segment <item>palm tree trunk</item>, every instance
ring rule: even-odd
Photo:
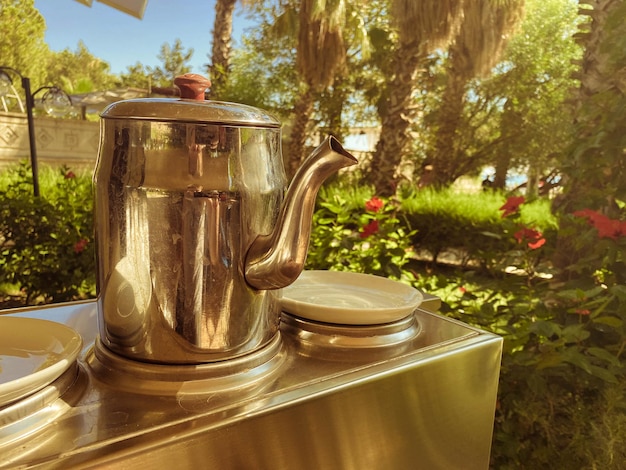
[[[580,14],[588,15],[592,19],[587,28],[577,35],[577,42],[585,48],[579,74],[580,86],[572,100],[576,108],[575,123],[579,129],[578,140],[591,139],[600,135],[599,123],[593,113],[594,109],[593,97],[608,92],[611,88],[620,90],[619,79],[620,75],[611,69],[610,55],[603,50],[607,43],[607,22],[616,17],[614,12],[619,10],[624,0],[583,0],[579,2],[592,8],[590,9],[580,9]],[[607,183],[605,175],[614,173],[619,166],[609,158],[603,158],[605,152],[611,152],[606,145],[598,145],[595,140],[592,145],[599,147],[592,160],[586,152],[580,153],[581,157],[571,159],[564,171],[565,191],[558,201],[560,210],[566,212],[578,209],[582,206],[589,207],[590,201],[601,204]],[[586,105],[591,107],[591,116],[587,116]],[[614,153],[620,159],[620,151]]]
[[[306,87],[306,90],[300,94],[295,105],[293,122],[288,146],[287,159],[287,173],[289,177],[293,176],[304,158],[309,120],[313,109],[313,94],[310,87]]]
[[[217,0],[215,7],[215,18],[213,32],[213,40],[210,71],[210,78],[212,83],[211,90],[212,99],[222,99],[221,94],[226,83],[230,65],[232,34],[232,26],[233,14],[236,0]]]
[[[577,34],[577,42],[585,48],[579,74],[580,86],[574,98],[576,108],[574,120],[580,130],[572,148],[570,161],[563,167],[564,192],[553,201],[554,209],[566,214],[583,208],[589,208],[609,214],[615,205],[614,196],[615,187],[622,189],[623,174],[620,170],[623,157],[623,147],[619,140],[610,138],[611,133],[605,130],[613,125],[596,118],[600,115],[612,112],[610,96],[614,95],[619,106],[619,97],[623,95],[619,88],[620,73],[619,62],[611,63],[605,46],[615,44],[614,38],[624,36],[616,26],[624,23],[611,23],[610,19],[619,18],[620,8],[624,8],[623,0],[580,0],[581,4],[588,5],[592,9],[581,9],[579,13],[592,17],[585,31]],[[562,217],[556,248],[551,257],[553,264],[561,270],[560,278],[567,279],[576,271],[565,269],[589,254],[580,252],[579,245],[571,234],[575,229],[570,229],[572,222]],[[599,104],[593,101],[595,96],[605,95]],[[616,57],[624,58],[623,52]]]
[[[395,74],[392,78],[388,88],[389,95],[382,113],[381,126],[381,133],[371,165],[366,174],[367,181],[375,187],[377,194],[384,196],[390,196],[395,194],[397,183],[395,172],[399,165],[409,141],[409,127],[412,121],[412,98],[421,57],[416,43],[402,45],[395,50],[394,65]]]
[[[345,129],[343,125],[342,113],[346,103],[349,92],[343,76],[337,76],[333,83],[332,90],[328,93],[323,94],[320,105],[323,116],[327,124],[328,132],[340,141],[343,141],[345,134]]]
[[[502,146],[501,150],[497,153],[495,165],[495,175],[493,184],[493,188],[504,190],[506,187],[506,182],[512,158],[511,148],[514,148],[517,135],[511,140],[509,140],[509,144]],[[520,128],[523,124],[523,119],[520,113],[516,111],[515,106],[511,101],[507,100],[504,105],[501,121],[501,127],[507,129],[513,129]]]
[[[504,190],[506,186],[506,182],[508,174],[510,163],[510,153],[507,151],[500,153],[497,157],[495,165],[495,173],[493,183],[491,187],[497,189]]]
[[[463,155],[458,146],[457,132],[461,124],[466,92],[467,78],[458,69],[455,62],[457,56],[451,47],[450,54],[451,65],[447,73],[447,84],[442,97],[442,101],[439,112],[438,127],[436,132],[434,154],[430,160],[433,167],[435,185],[441,187],[451,184],[458,176],[456,171],[462,164]]]
[[[527,177],[527,181],[525,194],[527,199],[530,200],[536,199],[538,197],[538,193],[540,177],[540,173],[536,165],[532,164],[528,167]]]

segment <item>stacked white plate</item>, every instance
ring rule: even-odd
[[[349,272],[312,270],[303,272],[293,284],[283,289],[282,309],[286,312],[305,319],[329,323],[353,325],[369,325],[389,323],[402,319],[413,313],[423,300],[423,296],[421,292],[406,284],[379,276]]]
[[[82,348],[82,338],[76,331],[60,323],[39,319],[5,316],[0,316],[0,407],[4,406],[39,391],[61,376],[73,364]]]

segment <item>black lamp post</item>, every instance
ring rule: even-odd
[[[3,75],[8,82],[12,84],[12,81],[7,72],[11,72],[20,77],[22,87],[25,93],[26,109],[28,128],[30,151],[30,158],[33,181],[33,192],[35,197],[40,196],[39,188],[37,159],[35,135],[34,131],[33,108],[33,98],[30,87],[30,79],[21,75],[18,71],[10,67],[0,66],[0,79],[3,79]]]
[[[0,81],[3,80],[12,86],[12,81],[10,75],[6,72],[10,72],[20,77],[22,87],[25,93],[26,109],[29,139],[30,155],[30,159],[33,181],[33,191],[35,198],[40,195],[39,187],[37,155],[33,114],[35,95],[41,91],[45,90],[42,101],[46,113],[56,115],[65,114],[72,105],[71,98],[62,90],[55,86],[45,86],[40,88],[31,94],[30,79],[21,75],[18,71],[10,67],[0,66]]]

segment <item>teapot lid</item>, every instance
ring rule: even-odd
[[[204,90],[210,86],[210,82],[202,76],[194,74],[185,74],[175,79],[175,84],[181,89],[181,98],[177,99],[167,98],[142,98],[119,101],[111,104],[102,112],[101,117],[105,119],[120,119],[196,123],[242,127],[254,127],[277,128],[281,127],[280,121],[265,111],[254,107],[236,103],[208,100],[204,100]]]

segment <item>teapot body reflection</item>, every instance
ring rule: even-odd
[[[106,348],[132,359],[162,363],[200,363],[218,361],[243,355],[268,345],[278,332],[281,288],[293,282],[304,268],[316,193],[326,177],[357,161],[330,137],[307,158],[287,189],[282,157],[280,123],[259,109],[234,104],[185,98],[184,83],[180,99],[146,99],[122,101],[109,106],[102,114],[100,147],[94,176],[98,270],[98,299],[100,338]]]

